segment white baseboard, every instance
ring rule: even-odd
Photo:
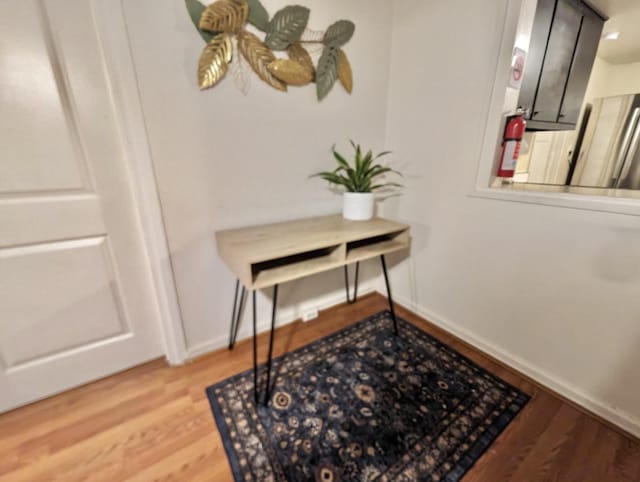
[[[594,397],[542,370],[513,354],[496,346],[448,319],[428,309],[418,305],[405,297],[396,295],[398,303],[409,310],[414,312],[439,327],[516,370],[522,373],[544,386],[556,392],[582,407],[597,415],[637,437],[640,437],[640,420],[633,416]]]
[[[226,332],[225,334],[188,348],[187,353],[187,359],[191,359],[214,351],[228,346],[229,340],[229,336]],[[345,301],[345,293],[340,294],[336,293],[316,301],[313,306],[320,311],[332,307]],[[277,316],[276,325],[278,327],[284,326],[300,319],[301,308],[297,307],[286,311],[282,316]],[[239,329],[237,342],[252,336],[252,327],[246,323]],[[270,329],[270,320],[264,318],[258,322],[257,329],[259,334]],[[360,286],[358,296],[360,297],[376,291],[373,287],[366,287]],[[313,323],[312,319],[309,323]]]

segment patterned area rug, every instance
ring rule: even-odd
[[[227,454],[236,481],[323,481],[458,481],[528,401],[529,397],[409,323],[399,319],[400,337],[395,336],[389,312],[385,311],[274,360],[275,381],[269,406],[256,406],[253,397],[253,370],[248,370],[208,388],[207,393]]]

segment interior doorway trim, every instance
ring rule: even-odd
[[[171,260],[157,187],[155,172],[140,98],[137,77],[131,49],[122,1],[90,0],[94,14],[94,21],[103,52],[106,76],[110,80],[114,107],[128,169],[133,182],[131,187],[135,200],[138,219],[144,241],[147,259],[155,293],[157,312],[166,359],[172,365],[182,365],[187,359],[186,340],[180,310]]]

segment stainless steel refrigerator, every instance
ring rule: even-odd
[[[576,186],[628,189],[640,190],[640,94],[628,95],[595,99],[580,144],[576,146],[577,157],[570,184]]]

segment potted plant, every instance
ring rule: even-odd
[[[332,151],[338,166],[332,171],[324,171],[315,174],[311,177],[320,177],[328,182],[345,190],[343,194],[343,218],[350,220],[368,220],[373,217],[375,200],[373,192],[385,188],[402,187],[399,183],[385,182],[379,177],[388,173],[401,174],[389,167],[376,162],[380,158],[390,153],[390,151],[384,151],[374,156],[370,149],[364,156],[360,146],[351,141],[355,152],[353,164],[349,164],[345,158],[332,147]]]

